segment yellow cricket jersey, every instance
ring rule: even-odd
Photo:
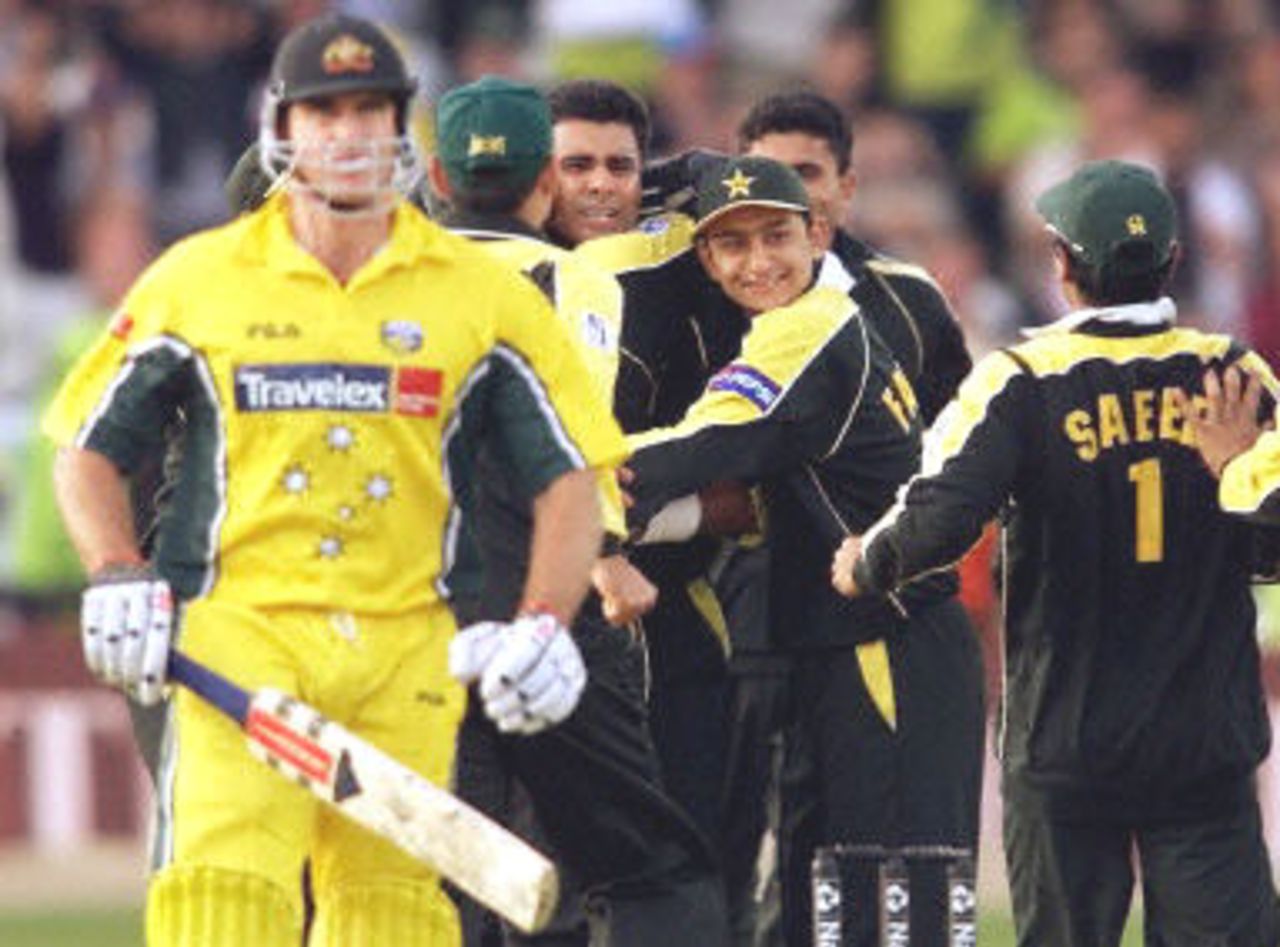
[[[344,286],[294,241],[281,197],[254,213],[183,241],[164,254],[139,280],[108,330],[68,377],[43,423],[51,438],[103,453],[126,473],[167,444],[173,469],[170,501],[161,513],[154,560],[184,598],[211,594],[258,606],[309,606],[381,614],[401,613],[449,596],[449,579],[466,553],[459,540],[470,499],[476,442],[495,438],[530,496],[569,469],[613,466],[625,456],[625,443],[596,393],[583,359],[534,285],[467,241],[444,231],[407,204],[397,209],[389,242]]]
[[[575,254],[540,239],[519,234],[485,233],[464,229],[459,232],[471,239],[479,239],[487,251],[511,267],[529,275],[543,289],[572,336],[582,344],[585,358],[603,398],[611,403],[618,367],[618,342],[621,328],[623,305],[622,287],[612,274]]]

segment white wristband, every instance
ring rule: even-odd
[[[702,519],[702,507],[699,497],[694,493],[669,502],[650,519],[644,532],[638,540],[639,545],[664,542],[681,542],[689,539],[697,533]]]

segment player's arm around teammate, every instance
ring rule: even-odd
[[[1275,418],[1264,420],[1259,418],[1265,387],[1259,372],[1231,366],[1221,372],[1212,368],[1204,375],[1205,407],[1195,418],[1194,425],[1198,447],[1207,467],[1220,482],[1219,495],[1223,509],[1271,524],[1280,523],[1280,435],[1275,434]]]
[[[982,679],[978,650],[948,586],[893,600],[882,597],[850,609],[830,591],[826,578],[831,555],[843,534],[867,527],[892,501],[893,492],[919,467],[920,424],[912,390],[881,340],[869,330],[843,286],[815,279],[818,221],[810,221],[808,199],[793,171],[769,159],[749,156],[729,160],[699,185],[698,256],[712,278],[752,317],[740,356],[713,377],[680,423],[632,436],[636,527],[644,526],[652,512],[722,477],[762,486],[766,539],[773,551],[768,614],[776,639],[794,660],[796,689],[785,726],[788,763],[802,755],[815,761],[802,778],[788,779],[782,794],[783,824],[780,841],[784,926],[789,944],[809,942],[809,868],[816,846],[855,839],[896,846],[908,839],[970,847],[975,843],[982,739]]]

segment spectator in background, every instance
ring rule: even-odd
[[[1039,68],[1073,94],[1078,95],[1083,84],[1100,71],[1105,71],[1121,60],[1122,33],[1116,16],[1105,6],[1094,0],[1057,0],[1057,2],[1033,4],[1030,9],[1027,33],[1032,45],[1031,53]]]
[[[79,307],[71,274],[70,215],[77,124],[88,101],[88,80],[81,64],[64,56],[67,38],[60,20],[49,11],[23,5],[7,26],[8,57],[0,68],[0,119],[3,123],[3,172],[8,188],[7,199],[13,211],[14,268],[10,298],[12,308],[0,332],[0,388],[18,399],[29,395],[48,340],[66,316]]]
[[[1247,303],[1247,333],[1259,353],[1272,365],[1280,364],[1280,137],[1277,137],[1268,150],[1259,153],[1253,175],[1253,185],[1257,200],[1256,204],[1262,219],[1259,262]]]
[[[473,81],[485,75],[523,76],[528,70],[525,42],[528,28],[526,13],[512,4],[500,2],[477,3],[469,14],[457,26],[457,33],[452,52],[454,72],[460,81]]]
[[[53,340],[52,351],[40,362],[40,383],[35,406],[37,412],[52,399],[54,384],[64,376],[105,325],[110,312],[154,254],[145,205],[139,194],[123,191],[105,191],[93,197],[79,212],[72,241],[73,254],[88,306],[63,325]],[[55,447],[34,431],[18,449],[18,487],[13,510],[9,573],[0,580],[5,590],[38,607],[74,605],[85,576],[60,521],[53,495],[51,473]],[[150,502],[142,503],[143,515],[149,517]]]
[[[94,26],[108,53],[119,66],[125,78],[145,94],[155,119],[149,161],[154,199],[153,220],[161,245],[224,218],[222,182],[252,138],[256,119],[252,98],[268,69],[275,27],[266,15],[242,0],[169,0],[165,3],[99,7]]]
[[[1186,303],[1186,322],[1201,329],[1242,336],[1246,330],[1245,306],[1249,274],[1258,237],[1259,223],[1251,194],[1241,174],[1227,162],[1217,143],[1206,138],[1194,84],[1189,81],[1156,88],[1148,123],[1160,153],[1160,170],[1180,209],[1188,261],[1175,276],[1171,291]]]
[[[1016,342],[1021,328],[1028,323],[1030,315],[1021,300],[992,268],[987,249],[966,226],[958,224],[954,226],[941,226],[925,244],[921,260],[938,282],[962,328],[968,352],[976,360],[994,350]]]
[[[1031,150],[1010,171],[1005,180],[1003,197],[1005,230],[1008,244],[1007,271],[1011,282],[1030,303],[1037,323],[1049,322],[1065,312],[1067,303],[1062,297],[1058,281],[1052,279],[1050,259],[1042,251],[1043,220],[1032,211],[1034,197],[1062,178],[1081,162],[1104,158],[1119,158],[1157,169],[1161,163],[1159,146],[1148,126],[1152,100],[1147,79],[1133,68],[1119,63],[1105,62],[1077,80],[1077,123],[1074,132],[1047,140]]]
[[[701,134],[714,112],[706,60],[708,39],[707,22],[698,0],[618,0],[594,4],[573,0],[541,0],[534,4],[534,38],[548,73],[557,79],[570,80],[590,77],[619,83],[644,100],[654,114],[651,145],[660,152]]]

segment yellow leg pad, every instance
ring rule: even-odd
[[[146,916],[147,945],[151,947],[297,947],[301,941],[301,914],[299,904],[276,885],[258,876],[213,867],[172,867],[153,876],[149,889]]]
[[[310,947],[457,947],[462,941],[454,905],[435,883],[388,883],[342,884],[317,892],[318,906],[315,925],[309,941]]]

